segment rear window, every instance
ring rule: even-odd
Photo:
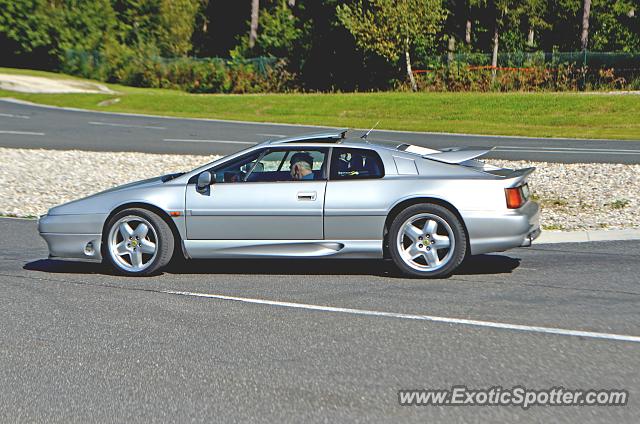
[[[334,148],[332,153],[331,166],[331,179],[339,180],[354,179],[365,179],[382,178],[384,175],[384,168],[381,160],[378,154],[372,150],[362,149]]]

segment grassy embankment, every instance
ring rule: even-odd
[[[381,129],[550,137],[640,139],[640,95],[612,95],[601,93],[356,93],[312,94],[201,95],[190,94],[174,90],[137,88],[107,84],[119,94],[30,94],[0,90],[0,97],[11,97],[38,103],[105,111],[139,113],[191,117],[364,128],[370,127],[379,120]],[[53,73],[0,68],[0,73],[16,73],[57,78],[71,78]],[[98,105],[103,101],[116,98],[120,101],[104,106]]]

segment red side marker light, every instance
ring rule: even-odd
[[[520,187],[513,188],[509,188],[505,189],[507,206],[510,209],[517,209],[521,207],[524,203],[524,201]]]
[[[179,211],[173,211],[169,213],[170,215],[170,216],[174,217],[178,217],[182,215],[183,214]]]

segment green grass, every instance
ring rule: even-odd
[[[618,199],[608,205],[613,209],[622,209],[626,207],[630,204],[630,201],[626,199]]]
[[[561,231],[565,228],[563,226],[556,224],[552,224],[548,225],[543,225],[543,230],[554,231]]]
[[[356,128],[368,128],[380,120],[379,129],[547,137],[640,139],[640,96],[573,93],[358,93],[308,94],[211,95],[196,95],[174,90],[136,88],[107,84],[120,93],[116,95],[96,94],[28,94],[0,90],[0,96],[12,97],[44,104],[108,111],[236,120],[334,126]],[[16,73],[58,77],[61,75],[38,71],[10,70],[0,67],[0,73]],[[122,101],[106,106],[98,106],[101,101],[118,97]]]

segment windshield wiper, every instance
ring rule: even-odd
[[[185,172],[177,172],[179,173],[174,173],[161,176],[161,181],[164,183],[174,179],[185,174]]]

